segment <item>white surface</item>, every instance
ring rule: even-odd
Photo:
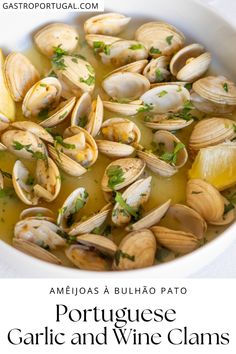
[[[236,250],[236,240],[228,250],[222,252],[220,256],[216,258],[213,262],[206,266],[200,271],[192,275],[194,277],[232,277],[236,277],[236,264],[235,260]],[[236,4],[235,0],[199,0],[199,2],[207,3],[219,13],[223,17],[227,18],[228,21],[236,27]],[[0,258],[0,277],[4,278],[15,277],[22,277],[25,275],[23,267],[21,270],[10,266],[6,265],[4,261],[1,261],[1,255]],[[232,45],[236,45],[233,42]]]

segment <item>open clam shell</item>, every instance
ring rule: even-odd
[[[7,56],[5,63],[5,68],[4,66],[6,80],[12,96],[15,102],[19,102],[23,100],[26,94],[31,87],[39,80],[40,76],[36,69],[27,57],[20,53],[12,53]]]
[[[183,34],[178,29],[171,25],[167,23],[163,22],[149,22],[140,26],[137,30],[135,34],[135,39],[140,42],[144,44],[149,51],[149,54],[155,58],[161,56],[159,55],[171,56],[184,46],[185,38]]]
[[[67,100],[62,102],[61,102],[57,108],[51,112],[50,113],[49,117],[42,121],[40,124],[43,127],[48,128],[56,126],[62,123],[68,116],[71,112],[74,106],[76,101],[76,97],[72,97]]]
[[[95,53],[98,53],[104,50],[106,47],[119,40],[121,40],[121,38],[117,37],[104,35],[100,34],[87,34],[86,33],[85,38],[89,46],[93,49]]]
[[[198,179],[192,179],[187,182],[186,197],[186,202],[189,206],[195,210],[209,223],[217,221],[221,219],[224,213],[224,200],[222,196],[218,190],[209,183],[205,181]]]
[[[118,158],[127,157],[133,154],[135,150],[134,147],[129,145],[111,141],[107,140],[96,140],[97,145],[99,152],[111,158]]]
[[[189,147],[194,150],[199,150],[202,148],[216,145],[224,142],[225,141],[234,139],[236,137],[235,126],[235,121],[225,118],[217,118],[213,117],[213,118],[204,119],[197,123],[194,128],[190,137],[189,142]]]
[[[35,34],[34,39],[36,45],[42,54],[46,55],[48,57],[52,57],[54,53],[55,48],[60,46],[62,49],[68,53],[72,53],[78,45],[78,39],[79,35],[75,29],[71,26],[67,24],[61,23],[54,23],[48,25],[44,27]]]
[[[146,59],[141,59],[143,60],[138,60],[127,64],[123,66],[117,68],[111,72],[106,75],[105,77],[106,77],[118,72],[129,72],[142,74],[143,70],[146,66],[148,64],[148,60]]]
[[[144,170],[146,165],[145,162],[138,158],[122,158],[124,159],[119,159],[110,163],[106,168],[101,183],[102,190],[105,192],[110,192],[114,189],[115,190],[119,190],[127,186],[135,181],[140,177]],[[119,183],[112,183],[112,187],[111,184],[112,170],[113,170],[118,168],[121,172],[121,176],[122,178],[118,181],[117,182]]]
[[[200,44],[194,43],[183,48],[178,51],[172,58],[170,62],[170,70],[172,75],[176,76],[177,80],[191,82],[193,82],[202,76],[207,70],[210,64],[211,60],[211,54],[204,51],[204,47]]]
[[[137,73],[125,72],[117,72],[105,78],[102,83],[102,86],[107,95],[111,97],[116,100],[116,99],[120,99],[124,98],[132,100],[138,99],[142,95],[149,90],[150,86],[149,80],[147,80],[144,76]]]
[[[106,35],[114,36],[118,34],[123,31],[127,24],[130,22],[131,18],[118,13],[104,13],[106,14],[97,15],[92,17],[85,21],[84,25],[84,29],[85,33],[101,34]]]
[[[151,227],[159,222],[165,214],[170,206],[171,200],[170,198],[169,200],[164,203],[161,205],[145,214],[141,219],[131,225],[126,227],[126,230],[129,231],[133,231]]]
[[[51,253],[47,251],[41,247],[31,242],[25,240],[13,238],[13,246],[17,249],[29,255],[39,259],[53,264],[61,265],[61,260]]]
[[[103,254],[109,257],[114,257],[117,250],[117,247],[115,243],[106,237],[105,237],[101,235],[89,234],[85,234],[77,237],[77,242],[86,246],[94,248],[101,252]]]
[[[157,114],[155,115],[146,117],[144,120],[144,124],[148,127],[155,130],[161,130],[174,131],[178,130],[183,129],[193,123],[194,119],[187,120],[175,117],[174,118],[172,114]]]
[[[137,104],[136,101],[135,101],[128,103],[123,103],[108,101],[103,101],[104,108],[108,110],[109,111],[120,114],[126,116],[132,116],[137,114],[140,112],[145,111],[146,108],[145,107],[142,103]]]
[[[222,76],[209,76],[202,78],[193,83],[193,90],[199,95],[207,100],[211,101],[218,104],[229,105],[236,106],[236,87],[234,83],[226,78]]]
[[[152,178],[151,176],[144,179],[141,179],[135,182],[126,189],[118,199],[116,195],[116,203],[114,206],[112,213],[112,221],[115,225],[120,227],[125,225],[129,223],[133,217],[137,220],[140,208],[149,198],[151,190],[151,182]],[[131,215],[130,211],[124,207],[123,203],[129,206],[129,208],[137,215]],[[120,198],[123,202],[121,204]]]
[[[16,121],[18,122],[14,122],[10,125],[14,128],[20,129],[21,130],[28,131],[35,135],[39,138],[49,143],[53,143],[54,140],[51,134],[47,132],[48,131],[38,124],[34,122],[28,121]]]
[[[230,114],[234,111],[235,107],[236,106],[225,104],[219,104],[215,102],[208,100],[202,97],[195,92],[191,92],[191,103],[200,111],[209,114],[218,115],[220,116],[226,114]]]
[[[169,62],[169,58],[165,56],[161,56],[159,57],[151,60],[146,66],[143,71],[143,75],[152,83],[167,81],[170,79],[170,73],[168,69]]]
[[[67,257],[72,263],[74,265],[78,268],[80,269],[94,271],[108,271],[110,268],[110,263],[109,259],[104,257],[105,256],[100,253],[90,248],[82,245],[76,244],[77,245],[72,245],[68,248],[67,248],[65,252]]]
[[[190,94],[188,90],[184,87],[180,87],[179,85],[171,85],[159,85],[151,89],[143,94],[140,98],[143,102],[145,104],[152,107],[151,111],[155,113],[160,113],[177,112],[183,108],[185,102],[190,100]]]
[[[29,219],[33,219],[31,218],[38,219],[43,219],[54,223],[56,221],[55,214],[50,209],[43,207],[32,207],[23,210],[20,215],[20,220]]]
[[[107,140],[118,142],[125,144],[139,143],[141,138],[141,133],[137,125],[133,122],[128,119],[122,118],[110,118],[105,121],[102,125],[101,130],[103,137]]]
[[[116,67],[120,67],[129,63],[145,59],[147,59],[148,55],[148,52],[144,45],[140,42],[139,42],[132,40],[122,40],[114,42],[110,45],[106,51],[107,52],[101,52],[100,54],[103,64],[108,65],[112,65]]]
[[[231,202],[230,204],[230,201],[224,197],[223,196],[224,204],[224,208],[225,206],[224,212],[221,218],[216,221],[211,221],[210,224],[218,226],[224,226],[229,224],[236,220],[236,210],[234,205],[234,208]],[[228,212],[227,207],[230,205],[229,211]]]
[[[69,231],[70,227],[77,221],[78,214],[81,208],[83,208],[87,202],[88,198],[88,194],[84,187],[80,187],[76,189],[75,189],[67,198],[60,209],[58,214],[57,223],[63,230],[68,231]]]
[[[62,91],[61,85],[58,79],[53,77],[48,77],[39,81],[32,86],[27,93],[24,98],[22,106],[23,115],[28,118],[32,116],[39,116],[44,112],[50,110],[54,108],[58,105],[61,95],[61,89]]]
[[[153,234],[150,230],[146,229],[141,229],[143,230],[134,231],[128,234],[121,242],[116,253],[115,258],[113,264],[113,269],[118,270],[126,270],[143,268],[148,267],[154,264],[156,250],[157,246],[155,238]]]

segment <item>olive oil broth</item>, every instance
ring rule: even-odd
[[[48,207],[56,214],[69,194],[78,187],[85,187],[90,196],[87,204],[80,212],[80,217],[88,216],[97,212],[106,204],[101,187],[101,180],[106,167],[112,160],[100,153],[97,162],[91,167],[87,173],[78,178],[67,175],[61,171],[62,188],[60,193],[56,200],[51,203],[40,203],[40,206]],[[144,205],[144,212],[148,211],[171,198],[172,203],[185,203],[185,193],[188,170],[191,166],[192,162],[190,158],[186,165],[179,170],[177,174],[169,178],[164,178],[154,174],[147,168],[145,174],[152,176],[152,186],[150,200]],[[14,226],[19,219],[20,212],[28,207],[23,203],[14,195],[0,198],[0,238],[11,245],[14,231]],[[99,55],[94,55],[93,50],[89,48],[82,34],[84,30],[79,26],[80,41],[76,53],[83,55],[94,67],[96,74],[96,87],[93,96],[100,94],[102,99],[108,99],[101,87],[101,83],[105,75],[114,69],[114,67],[102,65]],[[49,73],[50,69],[50,61],[38,52],[34,46],[24,53],[32,62],[43,77]],[[152,130],[143,124],[144,112],[132,117],[125,117],[135,122],[141,131],[142,137],[140,143],[147,149],[151,147],[152,135]],[[12,173],[13,166],[17,158],[8,152],[0,152],[0,168],[4,171]],[[178,138],[187,146],[189,137],[194,125],[193,124],[175,133]],[[122,229],[112,226],[111,234],[107,236],[118,244],[127,232]],[[224,227],[217,227],[209,226],[204,243],[213,239],[224,230]],[[158,254],[157,263],[168,261],[173,259],[178,256],[164,249]],[[52,129],[52,132],[62,134],[65,128],[70,125],[70,116],[61,125]],[[64,250],[52,251],[63,261],[63,265],[68,266],[73,266],[64,255]],[[22,159],[22,161],[34,177],[35,162],[30,162]],[[126,38],[131,38],[136,28],[131,26],[120,36]],[[159,224],[168,227],[179,227],[165,217]],[[16,120],[25,120],[26,118],[22,116],[21,104],[17,104],[17,115]],[[113,117],[123,116],[105,110],[104,115],[104,120]],[[4,187],[12,187],[11,179],[4,178]],[[229,117],[236,120],[236,115]],[[35,122],[40,122],[39,119],[34,119]]]

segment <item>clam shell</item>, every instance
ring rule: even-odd
[[[195,210],[208,222],[213,222],[218,220],[222,218],[224,211],[224,200],[220,193],[217,189],[207,182],[199,179],[193,179],[188,181],[187,185],[186,194],[186,202],[189,206]]]
[[[216,221],[211,221],[210,224],[218,226],[224,226],[229,224],[235,221],[236,216],[236,212],[235,207],[226,213],[224,213],[220,219]],[[230,204],[230,201],[223,197],[225,207],[226,206]]]
[[[92,17],[85,21],[84,25],[84,29],[85,33],[109,35],[112,36],[118,35],[121,31],[123,31],[127,24],[130,22],[131,18],[118,13],[104,13],[106,14],[97,15]]]
[[[148,63],[143,71],[143,75],[152,83],[167,81],[170,79],[170,73],[168,69],[169,59],[168,57],[164,56],[160,56],[159,58],[153,59]]]
[[[157,248],[155,237],[151,231],[147,229],[141,229],[143,230],[135,231],[130,233],[122,240],[120,244],[113,263],[113,269],[118,270],[127,270],[143,268],[151,266],[154,264],[156,250]]]
[[[101,183],[102,190],[105,192],[111,192],[112,190],[109,186],[109,178],[107,175],[107,171],[108,171],[110,167],[117,166],[121,167],[123,171],[123,181],[114,186],[114,190],[119,190],[127,186],[135,181],[140,177],[144,170],[146,165],[145,162],[140,159],[136,158],[122,158],[124,159],[119,159],[110,163],[107,167],[103,176]]]
[[[120,67],[129,63],[145,59],[147,59],[148,55],[148,52],[144,45],[140,42],[139,42],[132,40],[121,40],[113,43],[109,46],[109,50],[105,52],[101,52],[100,54],[103,64],[108,65],[112,65],[116,67]]]
[[[193,82],[204,74],[207,70],[210,64],[211,60],[211,55],[208,51],[204,53],[204,48],[201,44],[194,43],[183,48],[178,51],[172,58],[170,64],[170,68],[172,75],[176,76],[177,80],[184,81]]]
[[[187,121],[185,119],[177,118],[169,118],[168,114],[162,114],[157,115],[154,115],[150,120],[146,121],[144,121],[144,125],[152,129],[157,130],[161,130],[174,131],[178,130],[183,129],[193,123],[193,119],[191,119]]]
[[[104,77],[106,77],[118,72],[128,72],[137,73],[141,74],[148,63],[148,60],[146,59],[141,59],[143,60],[138,60],[127,64],[123,66],[119,67],[111,72]]]
[[[4,180],[3,175],[0,169],[0,190],[4,188]]]
[[[150,86],[149,80],[148,80],[143,76],[137,73],[125,72],[118,72],[108,76],[102,83],[102,86],[107,95],[115,99],[120,99],[124,98],[134,100],[138,98],[142,95],[149,90]]]
[[[24,240],[18,239],[13,238],[13,246],[20,251],[26,253],[26,254],[34,257],[47,262],[59,265],[61,265],[61,260],[49,252],[33,243],[29,242]]]
[[[101,255],[97,252],[92,250],[87,247],[80,245],[73,245],[68,248],[67,248],[65,252],[67,257],[77,268],[85,270],[96,271],[106,271],[110,269],[108,260],[104,258],[105,257]]]
[[[92,232],[94,229],[99,227],[104,223],[108,216],[111,210],[110,204],[108,204],[108,208],[104,209],[103,209],[98,213],[94,215],[89,217],[84,221],[80,221],[72,225],[69,232],[69,235],[76,236],[76,235],[85,234]]]
[[[99,152],[111,158],[116,158],[127,157],[133,154],[134,150],[135,151],[134,147],[133,147],[129,145],[111,141],[107,140],[96,140],[97,145]]]
[[[144,179],[141,179],[135,182],[126,189],[122,194],[122,198],[133,210],[137,212],[142,205],[149,199],[151,188],[151,181],[152,177],[151,176]],[[132,217],[130,213],[123,208],[117,201],[113,208],[112,215],[112,222],[119,227],[129,223]]]
[[[200,111],[206,113],[217,115],[221,116],[219,115],[229,114],[233,112],[235,108],[235,106],[224,104],[218,104],[209,100],[203,98],[196,93],[192,91],[191,96],[191,101],[194,106]]]
[[[225,141],[234,139],[236,137],[235,126],[235,121],[229,119],[223,118],[217,118],[213,117],[213,118],[204,119],[197,123],[194,128],[190,137],[189,142],[189,147],[194,150],[198,150],[202,148],[217,145]]]
[[[126,228],[127,231],[133,231],[151,227],[159,222],[165,214],[170,206],[171,200],[170,198],[169,200],[164,203],[161,205],[145,214],[141,219],[131,225],[127,227]]]
[[[76,101],[76,97],[72,97],[67,100],[63,102],[61,102],[59,106],[53,111],[51,112],[49,117],[40,123],[41,126],[47,128],[56,126],[62,123],[68,116],[71,112],[74,106]]]
[[[103,254],[109,257],[114,257],[117,250],[117,247],[115,243],[106,237],[105,237],[101,235],[89,234],[85,234],[77,237],[77,242],[86,246],[95,248]]]
[[[59,46],[65,51],[69,53],[73,52],[76,48],[78,44],[78,35],[77,31],[73,27],[63,23],[54,23],[44,27],[35,34],[34,39],[36,45],[42,54],[46,55],[48,57],[52,57],[54,53],[55,48]]]
[[[9,128],[9,123],[2,121],[1,120],[1,116],[0,118],[0,132],[1,132]]]
[[[51,222],[56,222],[55,215],[50,209],[42,207],[32,207],[23,210],[20,215],[20,220],[29,219],[33,218],[36,219],[44,219]]]
[[[222,76],[207,76],[196,81],[193,85],[193,89],[197,94],[206,99],[215,103],[227,105],[236,105],[236,87],[234,83],[226,78]]]
[[[96,100],[94,100],[91,104],[91,110],[88,117],[88,121],[85,127],[86,130],[90,133],[92,137],[95,137],[99,132],[102,124],[103,118],[103,103],[99,95],[98,95]]]
[[[166,177],[170,177],[177,173],[178,171],[179,170],[175,167],[169,164],[164,161],[159,159],[156,155],[150,152],[147,152],[138,150],[137,153],[138,157],[144,161],[149,169],[155,173],[161,176]]]
[[[154,57],[159,57],[160,55],[171,56],[184,46],[185,38],[183,34],[178,29],[171,25],[167,23],[161,22],[149,22],[140,26],[137,30],[135,34],[135,39],[140,42],[144,44],[149,51],[149,54]]]
[[[145,106],[141,104],[132,103],[122,103],[107,101],[103,101],[104,108],[112,112],[120,114],[126,116],[131,116],[135,115],[140,112],[140,111],[145,109]]]
[[[28,121],[18,121],[11,124],[12,127],[15,128],[22,130],[28,131],[35,135],[39,138],[48,142],[49,143],[53,143],[54,141],[54,140],[51,134],[46,131],[43,127],[38,124],[34,122]]]
[[[7,56],[5,63],[5,68],[4,66],[6,80],[11,93],[12,97],[14,101],[18,102],[22,101],[28,90],[39,80],[40,76],[36,69],[27,57],[20,53],[12,53]]]
[[[190,100],[190,96],[189,92],[185,87],[181,87],[181,91],[179,85],[160,85],[151,89],[143,94],[140,98],[143,102],[143,103],[152,107],[152,112],[157,113],[161,113],[176,112],[182,109],[185,102]]]
[[[39,81],[32,86],[27,93],[24,98],[22,106],[22,110],[25,117],[38,116],[44,110],[52,109],[58,105],[61,95],[61,89],[62,91],[61,85],[58,79],[53,77],[48,77]]]
[[[141,138],[141,133],[137,125],[133,122],[128,119],[122,118],[110,118],[105,121],[102,125],[101,131],[105,139],[122,143],[127,144],[135,143],[139,143]]]
[[[172,230],[168,228],[160,226],[153,226],[151,229],[156,238],[157,242],[161,245],[168,249],[177,254],[186,254],[193,251],[197,248],[198,248],[200,244],[198,238],[191,233],[189,233],[181,231]]]
[[[85,127],[87,123],[85,125],[81,120],[82,118],[83,120],[85,116],[87,118],[89,115],[91,108],[92,101],[91,96],[88,92],[86,92],[82,94],[82,95],[78,100],[76,103],[71,115],[71,124],[72,126],[76,126]]]
[[[88,34],[84,36],[89,46],[94,49],[95,52],[97,53],[103,50],[103,46],[112,44],[113,43],[119,40],[121,40],[121,38],[112,36],[108,36],[99,34]],[[99,46],[96,46],[96,44],[99,44]]]

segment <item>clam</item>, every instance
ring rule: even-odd
[[[19,102],[23,100],[26,94],[31,87],[39,80],[40,76],[36,69],[27,57],[20,53],[12,53],[7,56],[5,63],[5,75],[7,83],[14,101]]]
[[[178,80],[182,81],[193,82],[202,76],[207,70],[211,62],[211,55],[209,52],[205,52],[204,48],[201,44],[194,43],[183,48],[178,51],[172,58],[170,62],[170,71]]]
[[[143,268],[151,266],[154,264],[156,249],[157,251],[157,246],[155,238],[153,234],[150,230],[146,229],[141,229],[143,230],[134,231],[125,236],[125,237],[121,242],[116,253],[115,258],[113,264],[113,269],[118,270],[127,270]]]
[[[220,219],[219,219],[216,221],[211,221],[210,224],[218,226],[224,226],[229,224],[235,221],[236,215],[236,210],[234,204],[232,204],[229,200],[224,197],[223,196],[224,204],[224,212]]]
[[[83,218],[77,222],[72,225],[68,233],[72,236],[83,234],[91,233],[94,229],[98,228],[104,223],[108,216],[111,210],[111,205],[110,203],[104,207],[101,211],[94,215],[87,217],[84,221],[84,218]]]
[[[198,179],[192,179],[187,182],[186,196],[186,200],[187,204],[199,213],[206,221],[210,223],[212,222],[216,222],[221,219],[224,213],[224,200],[222,196],[218,190],[209,183],[205,181]]]
[[[48,128],[56,126],[62,123],[68,116],[71,112],[74,106],[76,101],[76,97],[72,97],[65,101],[62,101],[56,108],[56,109],[50,112],[46,119],[41,122],[40,125],[45,128]]]
[[[111,75],[112,74],[119,72],[129,72],[142,74],[143,71],[147,64],[148,64],[148,60],[146,59],[141,59],[143,60],[138,60],[125,65],[117,68],[105,76],[106,77]]]
[[[25,219],[18,222],[15,226],[14,231],[14,235],[15,239],[24,240],[35,244],[45,249],[53,250],[59,247],[62,247],[66,245],[65,239],[60,236],[61,232],[60,228],[52,222],[46,220],[40,219],[36,219],[33,218],[29,219]]]
[[[148,55],[148,52],[144,45],[140,42],[139,42],[132,40],[121,40],[113,43],[109,46],[107,47],[105,52],[101,52],[100,54],[103,64],[108,65],[112,65],[118,67],[137,61],[145,59],[147,59]]]
[[[140,112],[146,111],[147,109],[142,103],[142,102],[137,104],[136,101],[133,101],[128,103],[124,103],[108,101],[103,101],[104,108],[108,110],[109,111],[120,114],[126,116],[131,116],[135,115]]]
[[[142,75],[137,73],[125,72],[117,72],[105,78],[102,83],[102,86],[107,95],[113,98],[118,100],[123,98],[133,100],[137,99],[147,91],[149,90],[150,86],[149,80]]]
[[[20,220],[29,219],[41,219],[49,221],[54,223],[56,221],[55,216],[55,214],[50,209],[43,207],[32,207],[25,209],[21,212],[20,216]]]
[[[185,88],[175,84],[171,85],[160,85],[153,88],[143,94],[140,98],[144,104],[149,106],[153,109],[150,110],[155,113],[160,113],[177,112],[181,110],[186,102],[190,100],[190,95],[189,91]]]
[[[95,73],[94,69],[90,63],[85,60],[75,56],[63,55],[60,60],[63,64],[63,66],[58,64],[54,62],[53,65],[53,69],[57,75],[62,85],[63,90],[62,94],[64,98],[69,98],[72,96],[80,97],[84,92],[92,93],[94,89],[95,85]]]
[[[107,14],[103,14],[95,16],[94,16],[85,21],[84,26],[84,30],[86,34],[100,34],[113,36],[117,35],[124,30],[124,29],[129,22],[130,22],[131,18],[118,13],[105,13]]]
[[[117,142],[105,140],[96,140],[97,145],[99,152],[109,157],[110,158],[118,158],[127,157],[133,154],[135,150],[135,148],[134,147],[130,145],[124,144]]]
[[[169,177],[177,173],[179,168],[183,167],[186,162],[188,158],[188,154],[184,144],[182,144],[178,138],[173,134],[167,131],[160,130],[156,132],[153,136],[153,149],[150,151],[147,150],[145,151],[138,150],[137,155],[146,162],[147,166],[155,173],[165,177]]]
[[[112,162],[107,166],[101,182],[101,187],[104,192],[110,192],[113,190],[119,190],[127,186],[137,180],[142,174],[146,166],[145,162],[140,159],[136,158],[123,158]]]
[[[103,118],[103,103],[99,95],[98,95],[96,99],[92,101],[90,94],[86,92],[80,97],[75,106],[72,113],[71,118],[71,125],[73,125],[81,127],[88,131],[94,138],[99,132],[102,124]]]
[[[81,245],[77,244],[79,245],[72,245],[68,248],[67,248],[65,252],[67,257],[72,263],[74,265],[78,268],[80,269],[94,271],[106,271],[110,269],[110,266],[109,259],[104,257],[104,255],[103,255],[97,251],[95,251],[91,248]]]
[[[3,133],[1,138],[2,142],[7,148],[13,154],[20,158],[30,159],[30,160],[34,159],[39,160],[37,159],[47,160],[47,153],[46,148],[42,140],[35,135],[29,131],[17,130],[13,130],[9,130]]]
[[[77,237],[77,242],[88,247],[91,247],[97,250],[106,256],[110,257],[114,257],[117,250],[117,246],[116,245],[113,241],[101,235],[89,234],[85,234]]]
[[[84,187],[78,187],[80,188],[75,189],[67,198],[60,209],[58,214],[57,223],[63,230],[68,231],[69,231],[70,227],[77,221],[78,214],[81,208],[82,208],[86,205],[88,198],[88,194]]]
[[[85,130],[79,127],[75,126],[71,126],[64,131],[64,138],[58,135],[55,139],[54,147],[50,145],[48,147],[49,153],[53,160],[58,164],[61,169],[70,175],[75,176],[79,176],[85,173],[87,168],[91,166],[96,162],[98,155],[98,151],[96,143],[92,136]]]
[[[41,160],[37,161],[35,178],[31,176],[27,169],[20,160],[16,160],[13,170],[12,181],[13,179],[13,185],[17,195],[25,204],[30,205],[38,205],[39,199],[43,199],[48,202],[55,200],[59,193],[61,187],[60,174],[58,169],[54,162],[49,158],[46,162]]]
[[[165,56],[161,56],[159,57],[151,60],[146,66],[143,71],[143,75],[152,83],[167,81],[170,79],[170,73],[168,69],[169,62],[169,58]]]
[[[146,228],[150,228],[152,226],[156,224],[162,219],[169,208],[170,207],[171,199],[170,199],[164,203],[156,208],[148,212],[139,220],[131,225],[126,227],[126,230],[131,231],[138,230]]]
[[[166,114],[156,114],[152,116],[146,116],[144,119],[144,124],[148,127],[155,130],[159,130],[176,131],[184,128],[188,126],[193,123],[194,120],[190,118],[186,120],[186,119],[181,118],[181,114],[177,113],[178,114],[168,113]]]
[[[119,40],[121,40],[121,38],[117,37],[104,35],[100,34],[87,34],[85,37],[86,40],[89,46],[93,49],[95,53],[99,53],[100,52],[106,50],[107,46],[108,46],[115,42]]]
[[[192,92],[191,95],[191,100],[192,104],[200,111],[209,114],[217,115],[230,114],[234,111],[235,107],[236,106],[225,104],[218,104],[202,97],[195,92]]]
[[[144,179],[141,179],[135,182],[131,185],[121,194],[117,191],[115,199],[116,203],[114,206],[112,213],[112,221],[115,225],[120,227],[125,225],[129,223],[133,217],[137,222],[140,213],[140,209],[145,203],[149,199],[151,188],[151,181],[152,177],[151,176]]]
[[[204,237],[207,227],[206,223],[202,217],[194,210],[184,205],[179,204],[175,204],[168,209],[166,216],[174,221],[176,229],[169,228],[161,226],[153,226],[151,229],[155,236],[157,240],[157,242],[171,251],[178,254],[185,254],[190,252],[196,249],[200,244],[200,240]]]
[[[220,105],[224,105],[235,106],[236,104],[236,87],[234,83],[226,78],[222,76],[209,76],[202,78],[193,83],[193,90],[200,96],[205,99]]]
[[[13,246],[17,249],[29,255],[39,259],[53,264],[61,265],[61,260],[51,253],[47,251],[41,247],[25,240],[13,238]]]
[[[125,144],[139,143],[141,138],[141,133],[139,129],[136,124],[128,119],[122,118],[110,118],[105,121],[102,125],[101,130],[103,137],[107,140],[119,142]]]
[[[163,55],[167,56],[171,56],[184,46],[185,38],[183,34],[178,29],[171,25],[167,23],[163,22],[150,22],[144,24],[138,28],[135,34],[135,39],[140,42],[144,44],[149,51],[150,55],[155,58]]]
[[[197,123],[194,128],[190,137],[189,142],[189,147],[194,150],[199,150],[202,148],[217,145],[226,141],[234,139],[236,136],[235,125],[235,121],[225,118],[217,118],[213,117],[213,118],[204,119]]]
[[[46,55],[48,57],[52,57],[54,53],[55,47],[60,47],[68,53],[72,53],[76,48],[78,44],[78,38],[79,36],[76,30],[72,26],[62,23],[55,23],[48,25],[40,30],[35,34],[34,39],[36,45],[42,54]]]
[[[43,128],[43,127],[36,123],[31,121],[16,121],[18,122],[14,122],[10,125],[14,128],[20,129],[21,130],[28,131],[36,136],[41,139],[44,140],[49,143],[53,143],[54,140],[51,134],[47,132],[47,130]]]
[[[48,77],[39,81],[31,87],[25,96],[23,101],[22,108],[23,113],[25,117],[30,118],[28,117],[34,116],[33,117],[42,115],[42,112],[47,112],[51,110],[57,106],[59,102],[61,95],[61,85],[58,79],[52,77]]]

